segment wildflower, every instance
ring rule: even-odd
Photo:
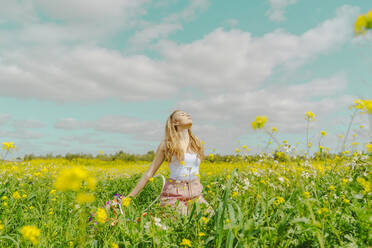
[[[235,151],[237,152],[235,153],[237,153],[241,152],[240,151],[239,147],[238,149],[237,147]]]
[[[81,204],[93,202],[95,199],[95,198],[94,194],[90,193],[78,193],[77,197],[76,198],[76,202]]]
[[[245,145],[241,146],[248,151],[251,150]]]
[[[325,131],[321,131],[321,135],[324,136],[328,135],[327,134]]]
[[[1,200],[7,200],[8,198],[8,197],[4,195],[4,196],[1,197]]]
[[[131,201],[131,198],[130,197],[126,197],[122,200],[122,204],[121,202],[122,206],[127,207],[128,207]]]
[[[227,179],[231,179],[229,178],[232,176],[228,175],[226,177]]]
[[[148,181],[153,182],[154,181],[154,177],[152,177],[148,179],[150,180]]]
[[[305,116],[305,120],[311,121],[314,120],[315,116],[315,114],[311,112],[306,112]]]
[[[255,131],[258,127],[258,129],[264,127],[265,124],[267,120],[266,116],[257,116],[255,121],[252,122],[251,125],[252,123],[252,127]]]
[[[204,222],[204,224],[207,224],[209,220],[209,219],[205,217],[201,217],[202,222]]]
[[[227,223],[230,223],[230,219],[228,217],[226,220]]]
[[[276,127],[273,127],[271,128],[272,132],[277,132],[278,131]]]
[[[54,183],[54,187],[58,190],[63,191],[71,190],[75,191],[79,191],[83,180],[87,178],[88,174],[87,170],[83,167],[75,167],[73,168],[65,169],[59,173],[58,177]]]
[[[215,156],[211,153],[210,152],[209,156],[212,160],[214,157]]]
[[[342,178],[341,180],[343,184],[345,184],[349,181],[345,178]]]
[[[199,237],[207,235],[203,232],[199,232],[198,235]]]
[[[27,240],[30,240],[35,246],[38,242],[38,240],[40,235],[40,231],[38,227],[31,225],[26,225],[22,227],[21,227],[20,231],[23,237]]]
[[[4,225],[2,224],[0,224],[0,231],[4,229]]]
[[[287,144],[287,140],[283,140],[283,143],[286,144]]]
[[[370,182],[366,181],[364,178],[360,177],[359,176],[356,180],[364,189],[364,190],[366,193],[371,191],[371,187]]]
[[[2,149],[5,150],[9,151],[10,149],[14,149],[15,147],[14,143],[12,142],[3,142],[2,145]]]
[[[343,137],[340,133],[338,136],[341,140]]]
[[[97,183],[95,178],[91,176],[92,177],[88,177],[86,180],[86,185],[88,189],[93,191],[95,189],[96,185],[96,183]]]
[[[8,204],[7,202],[3,202],[3,206],[5,207],[9,205]]]
[[[180,161],[180,164],[183,165],[185,164],[185,161],[181,160],[183,161]]]
[[[202,140],[201,139],[201,144],[205,144],[206,143]]]
[[[360,15],[356,20],[354,24],[354,30],[356,35],[365,33],[367,28],[368,20],[366,16],[364,15]]]
[[[118,244],[114,243],[113,242],[111,246],[113,247],[111,248],[119,248]]]
[[[352,146],[354,146],[358,145],[358,142],[352,142]]]
[[[239,193],[235,191],[232,193],[232,197],[236,197],[238,194]]]
[[[23,198],[27,198],[27,194],[23,194],[22,197]]]
[[[328,187],[330,188],[328,189],[335,191],[335,187],[332,185]]]
[[[54,195],[56,192],[55,188],[54,190],[53,188],[49,193],[49,194]]]
[[[308,144],[309,149],[310,148],[312,147],[312,143],[310,141]]]
[[[14,199],[20,199],[21,197],[18,191],[17,191],[13,193],[12,196]]]
[[[275,205],[278,205],[285,202],[284,198],[279,196],[278,196],[276,200],[274,202]]]
[[[102,208],[98,208],[97,213],[96,211],[97,217],[97,221],[100,223],[104,224],[106,220],[107,216],[107,215],[106,211]]]
[[[304,192],[304,194],[306,198],[310,198],[311,195],[310,192]]]
[[[191,247],[191,241],[189,239],[185,239],[185,237],[180,244],[181,245],[187,246]]]
[[[327,213],[330,211],[326,208],[321,208],[316,212],[320,215],[323,213]]]
[[[367,152],[372,152],[372,144],[366,144],[365,146],[367,150]]]

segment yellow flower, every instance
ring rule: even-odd
[[[55,182],[54,181],[54,186],[57,190],[64,191],[72,190],[75,191],[79,191],[83,181],[85,179],[88,177],[88,173],[85,167],[74,167],[62,170],[59,174]]]
[[[150,180],[148,181],[153,182],[154,181],[154,177],[152,177],[148,179]]]
[[[285,202],[284,198],[279,196],[278,196],[276,200],[274,202],[275,205],[278,205]]]
[[[228,217],[226,220],[227,223],[230,223],[230,219]]]
[[[367,150],[367,152],[372,152],[372,144],[366,144],[365,146]]]
[[[215,156],[211,153],[210,152],[209,156],[212,160],[214,157]]]
[[[180,164],[183,165],[185,164],[185,161],[181,160],[183,161],[180,161]]]
[[[341,179],[343,184],[349,183],[347,182],[349,181],[345,178],[343,178]]]
[[[332,185],[328,187],[330,188],[328,189],[335,191],[335,187]]]
[[[304,192],[304,194],[306,198],[310,198],[311,196],[310,192]]]
[[[27,198],[27,194],[23,194],[22,197],[23,198]]]
[[[118,244],[114,243],[113,242],[111,246],[113,247],[111,248],[119,248]]]
[[[338,136],[341,140],[343,137],[340,133]]]
[[[312,147],[312,143],[310,141],[308,144],[309,149],[310,148]]]
[[[276,127],[273,127],[271,128],[272,132],[277,132],[278,131]]]
[[[232,197],[236,197],[238,194],[239,193],[235,191],[232,193]]]
[[[209,220],[209,219],[205,217],[201,217],[201,220],[205,223],[203,224],[207,224]]]
[[[366,32],[368,20],[366,16],[364,15],[360,15],[356,20],[354,26],[354,30],[356,35],[360,34],[364,34]]]
[[[35,207],[32,206],[30,206],[29,209],[31,210]]]
[[[4,225],[2,224],[0,224],[0,231],[4,229]]]
[[[8,198],[8,197],[4,195],[4,196],[1,197],[1,200],[7,200]]]
[[[305,116],[305,120],[311,121],[314,120],[315,116],[316,115],[312,112],[306,112]]]
[[[363,102],[365,112],[362,113],[372,114],[372,99],[370,100],[362,100],[362,104]],[[372,20],[371,22],[371,27],[372,25]]]
[[[54,190],[53,188],[49,193],[49,194],[54,195],[56,192],[55,188]]]
[[[93,191],[95,189],[97,181],[96,180],[94,177],[91,176],[87,178],[86,181],[86,185],[88,189]]]
[[[2,145],[2,149],[5,150],[9,151],[10,149],[14,149],[15,147],[14,143],[12,142],[3,142]]]
[[[126,197],[122,200],[122,204],[121,202],[122,206],[127,207],[128,207],[131,201],[131,198],[130,197]]]
[[[181,245],[187,246],[191,247],[191,241],[189,239],[185,239],[185,237],[180,244]]]
[[[198,235],[199,237],[207,235],[203,232],[199,232]]]
[[[321,131],[321,135],[324,136],[328,135],[327,134],[325,131]]]
[[[38,227],[31,225],[26,225],[22,227],[21,227],[20,231],[24,239],[29,240],[35,245],[39,242],[38,241],[40,235],[40,231]]]
[[[352,142],[352,146],[354,146],[358,145],[358,142]]]
[[[107,216],[107,215],[106,211],[102,208],[98,208],[97,213],[96,211],[97,220],[99,223],[104,224],[106,220]]]
[[[231,179],[229,178],[232,176],[228,175],[226,177],[227,179]]]
[[[7,202],[3,202],[3,206],[5,207],[9,205],[8,204]]]
[[[236,153],[238,153],[240,152],[240,149],[236,148],[235,152],[236,150]]]
[[[20,199],[21,197],[18,191],[17,191],[13,193],[12,196],[14,199]]]
[[[76,202],[81,204],[93,202],[95,199],[95,198],[94,194],[90,193],[78,193],[77,197],[76,198]]]
[[[258,127],[258,129],[263,128],[265,124],[267,121],[267,120],[266,116],[257,116],[255,121],[252,122],[251,125],[252,123],[252,127],[255,131]]]
[[[345,198],[343,198],[343,202],[347,203],[351,203],[349,202],[351,201]]]

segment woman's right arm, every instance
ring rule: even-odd
[[[165,150],[166,148],[165,141],[162,141],[159,145],[155,154],[154,160],[153,161],[148,170],[142,176],[140,180],[132,191],[128,196],[135,197],[139,194],[146,185],[149,179],[154,175],[161,165],[165,158]]]

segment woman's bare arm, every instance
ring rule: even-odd
[[[154,159],[147,172],[144,173],[140,180],[132,191],[128,196],[136,197],[142,190],[146,185],[149,179],[154,175],[161,165],[165,158],[165,150],[166,146],[164,141],[162,141],[159,145],[156,152]]]

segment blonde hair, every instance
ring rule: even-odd
[[[178,161],[183,161],[184,159],[184,153],[180,145],[180,138],[173,123],[173,117],[176,112],[181,111],[179,110],[175,110],[168,118],[165,128],[165,139],[166,147],[165,156],[168,162],[170,162],[174,154]],[[201,161],[204,160],[204,151],[203,146],[199,138],[192,133],[191,128],[188,129],[189,137],[189,141],[191,150],[197,154],[197,156]]]

